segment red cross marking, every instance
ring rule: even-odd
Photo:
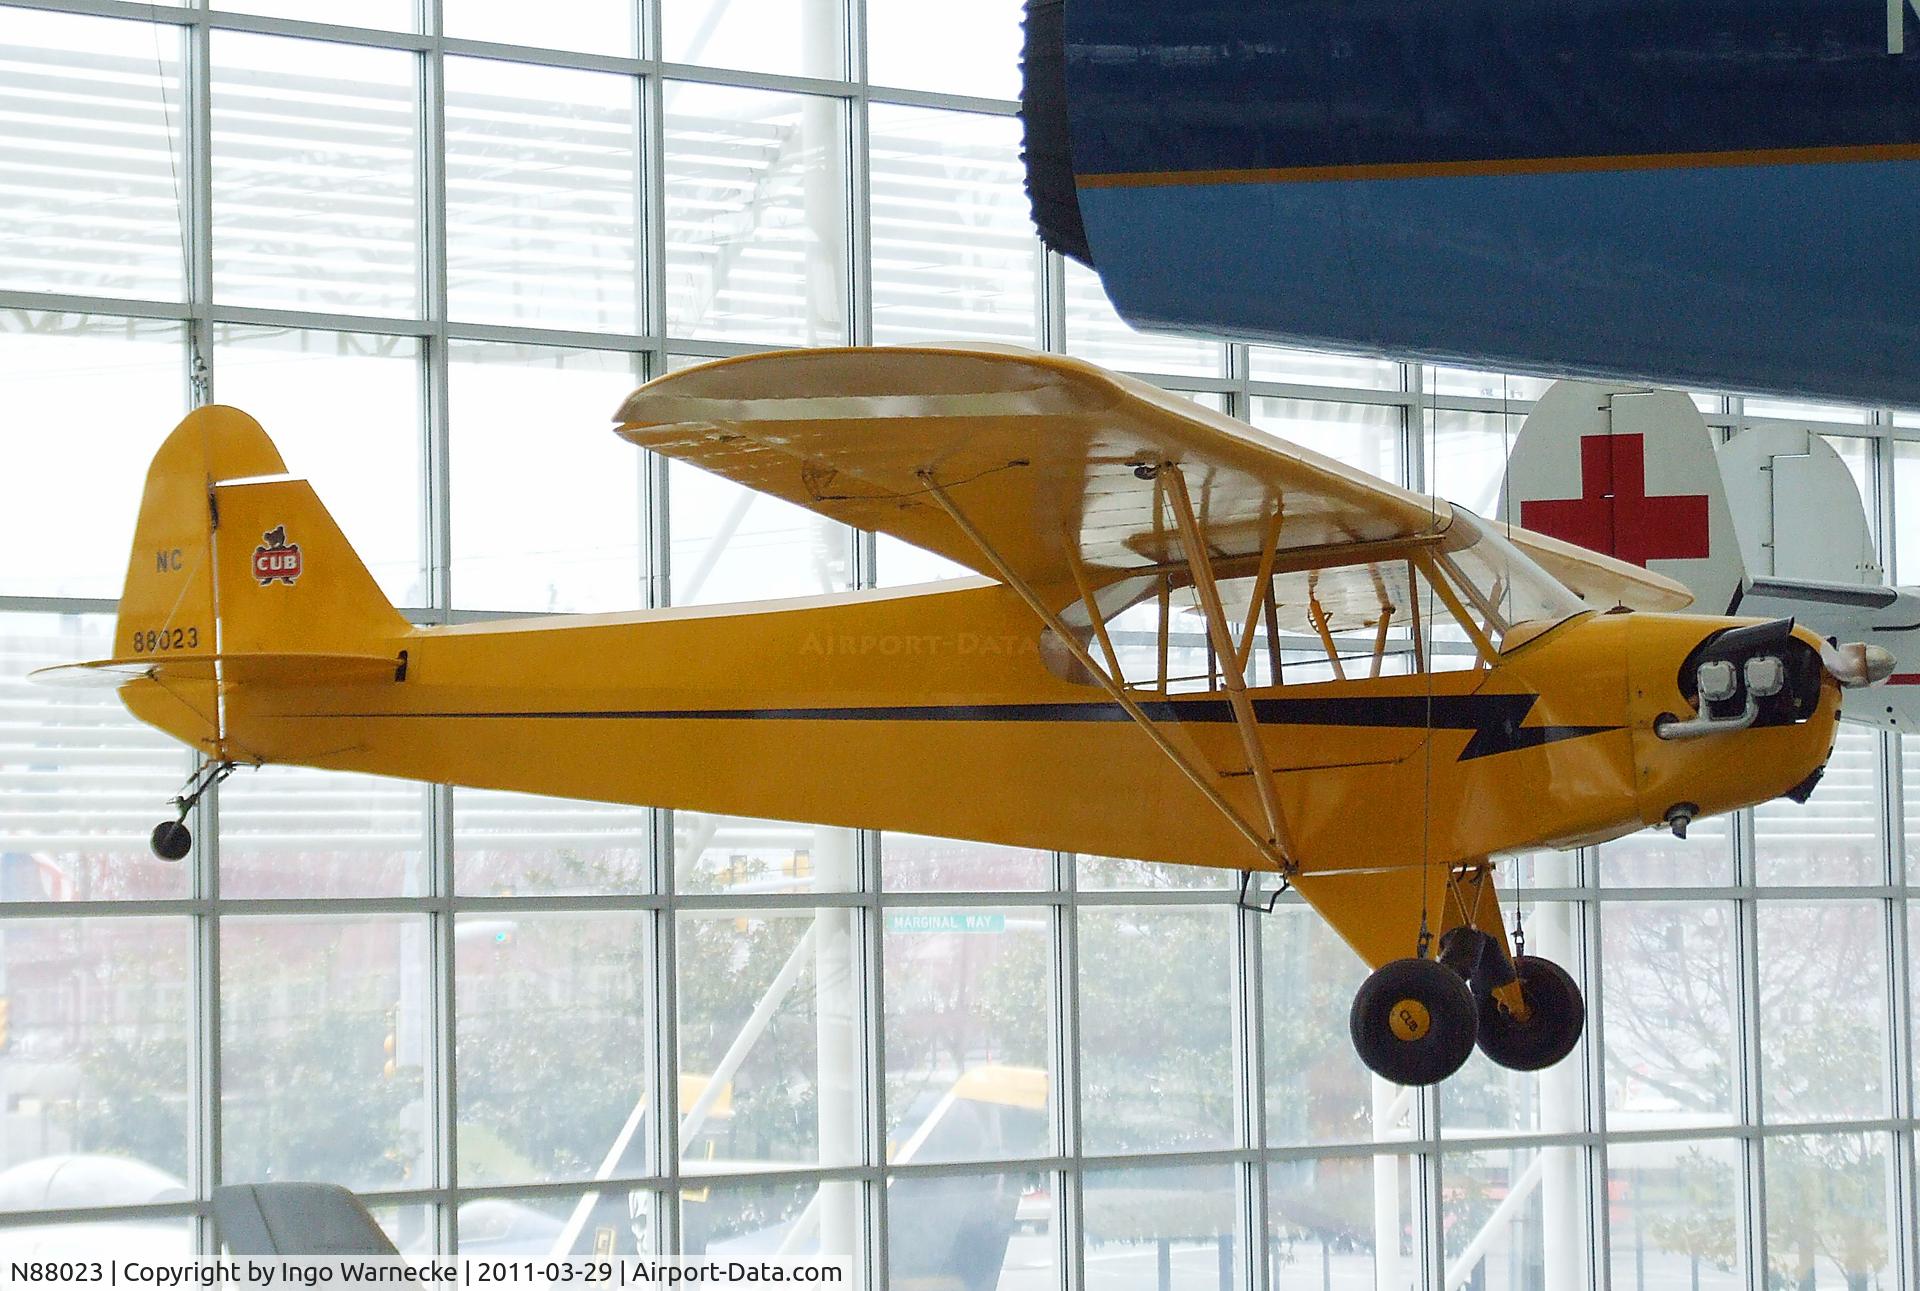
[[[1581,443],[1581,498],[1522,501],[1521,526],[1645,567],[1651,559],[1706,559],[1710,554],[1707,495],[1648,496],[1645,491],[1645,436],[1637,434],[1583,436]]]

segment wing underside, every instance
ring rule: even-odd
[[[986,573],[996,572],[930,495],[934,484],[946,489],[1020,576],[1039,586],[1065,583],[1078,572],[1098,582],[1103,574],[1186,560],[1158,467],[1179,466],[1212,558],[1260,553],[1278,525],[1281,552],[1407,538],[1444,529],[1451,509],[1284,442],[1180,397],[1072,359],[1017,351],[906,348],[791,351],[727,360],[664,377],[635,392],[618,413],[620,433],[634,442],[857,527],[886,533]]]
[[[621,434],[636,443],[858,528],[885,533],[984,573],[1000,573],[931,494],[945,488],[1015,573],[1036,586],[1058,586],[1080,577],[1097,586],[1116,572],[1183,563],[1188,559],[1158,467],[1178,466],[1211,559],[1221,560],[1401,540],[1442,532],[1452,519],[1448,504],[1407,491],[1174,394],[1074,359],[1000,347],[787,350],[720,361],[662,377],[632,394],[616,415]],[[1643,569],[1514,529],[1521,547],[1592,605],[1665,610],[1684,608],[1689,598],[1681,586]]]

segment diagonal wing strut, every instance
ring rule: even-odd
[[[954,501],[930,469],[915,472],[929,494],[979,550],[998,575],[1050,629],[1107,694],[1277,872],[1292,874],[1300,868],[1281,811],[1268,760],[1259,742],[1257,720],[1245,690],[1243,674],[1206,551],[1200,537],[1183,476],[1176,464],[1163,463],[1155,474],[1167,481],[1193,576],[1200,589],[1209,626],[1227,683],[1230,702],[1260,797],[1268,828],[1265,834],[1226,801],[1208,770],[1183,753],[1125,691],[1118,676],[1100,665],[1079,639],[1016,571]]]
[[[1259,740],[1257,719],[1246,689],[1240,651],[1232,637],[1212,567],[1212,561],[1199,528],[1183,473],[1176,464],[1162,463],[1155,476],[1164,479],[1188,561],[1200,597],[1238,731],[1267,823],[1269,845],[1283,857],[1293,857],[1293,848],[1278,799],[1270,762]],[[1271,569],[1271,555],[1263,555],[1263,564]]]

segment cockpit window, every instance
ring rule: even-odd
[[[1410,542],[1372,560],[1283,568],[1261,579],[1256,558],[1218,562],[1215,574],[1238,664],[1249,686],[1269,686],[1479,668],[1586,607],[1478,517],[1456,510],[1454,522],[1440,537]],[[1118,669],[1126,686],[1172,694],[1222,689],[1226,670],[1212,640],[1191,570],[1170,565],[1109,584],[1095,595],[1096,609],[1077,603],[1062,615],[1098,661]],[[1072,680],[1092,682],[1065,648],[1055,643],[1044,653],[1050,667]]]
[[[1576,596],[1480,518],[1456,506],[1454,518],[1436,552],[1436,559],[1463,597],[1465,607],[1496,650],[1512,648],[1586,609]]]

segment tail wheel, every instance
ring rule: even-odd
[[[186,825],[178,821],[164,821],[154,827],[150,837],[150,848],[158,858],[168,861],[179,861],[186,857],[191,848],[191,834]]]
[[[1471,1054],[1475,1035],[1475,1003],[1467,984],[1457,973],[1435,960],[1410,958],[1389,962],[1369,976],[1356,994],[1349,1020],[1353,1042],[1364,1064],[1378,1075],[1402,1085],[1431,1085],[1453,1074]]]
[[[1478,1044],[1491,1060],[1509,1069],[1534,1072],[1554,1065],[1570,1054],[1580,1037],[1584,1024],[1584,1000],[1578,985],[1564,968],[1548,959],[1522,955],[1512,962],[1529,1015],[1525,1021],[1517,1020],[1491,992],[1478,997]]]

